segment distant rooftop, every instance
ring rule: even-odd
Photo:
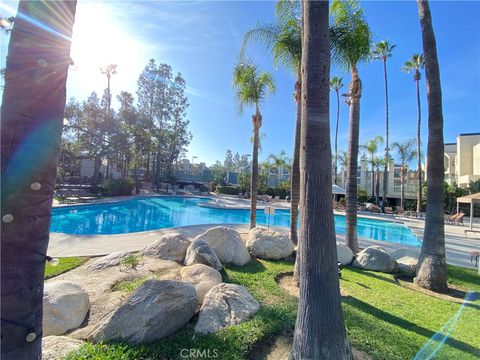
[[[462,133],[458,135],[460,136],[473,136],[480,135],[480,132],[476,132],[478,133]]]

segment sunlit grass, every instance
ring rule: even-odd
[[[403,286],[391,275],[347,268],[342,271],[341,285],[347,294],[342,300],[349,341],[355,348],[365,351],[374,359],[412,359],[425,342],[439,330],[460,308],[460,304],[430,296]],[[229,327],[217,333],[206,336],[195,334],[193,330],[197,318],[195,317],[182,329],[174,335],[153,344],[134,346],[126,344],[114,344],[102,345],[87,344],[77,351],[69,355],[66,359],[181,359],[181,350],[191,348],[217,352],[220,359],[249,359],[260,344],[283,333],[291,333],[295,325],[297,299],[287,293],[277,285],[275,278],[282,273],[293,271],[293,263],[258,260],[241,267],[227,266],[223,273],[224,281],[246,286],[262,305],[261,309],[249,320],[239,326]],[[480,339],[480,300],[465,308],[450,338],[436,355],[435,359],[475,359],[479,357]],[[474,271],[456,267],[449,267],[449,276],[451,283],[474,290],[479,288],[479,280]],[[146,279],[138,279],[120,284],[120,291],[132,291]]]
[[[68,257],[64,258],[58,258],[59,262],[57,266],[53,266],[48,262],[46,263],[45,274],[45,279],[48,279],[66,272],[71,270],[81,265],[86,262],[90,258],[86,257]]]

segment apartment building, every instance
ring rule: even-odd
[[[377,193],[380,199],[383,195],[383,186],[384,180],[383,167],[375,171],[373,190],[372,187],[372,171],[366,160],[361,160],[357,175],[357,183],[358,187],[364,189],[369,197],[375,197]],[[401,179],[402,165],[391,161],[388,166],[387,173],[387,198],[391,204],[399,204],[401,196]],[[418,178],[418,174],[417,170],[410,170],[407,165],[404,187],[404,191],[405,199],[417,200]],[[346,179],[346,172],[341,170],[338,176],[337,184],[340,186],[345,187]]]
[[[450,184],[456,183],[460,188],[468,188],[470,182],[480,179],[480,133],[466,133],[457,135],[455,143],[445,143],[444,159],[445,181]]]

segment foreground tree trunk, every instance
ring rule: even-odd
[[[298,210],[300,186],[300,169],[299,169],[300,153],[301,120],[301,75],[299,72],[298,78],[295,84],[295,98],[297,107],[296,112],[294,143],[291,172],[291,176],[290,207],[291,205],[290,214],[290,238],[294,244],[298,244]]]
[[[302,222],[300,240],[300,298],[292,350],[291,359],[352,359],[352,354],[346,337],[341,305],[337,263],[335,232],[331,197],[332,175],[331,148],[329,134],[329,67],[330,63],[328,13],[328,2],[312,1],[304,1],[304,28],[305,32],[302,61],[302,119],[300,169],[301,184],[300,207]]]
[[[419,82],[420,78],[420,74],[418,70],[416,70],[415,79],[416,83],[417,95],[418,121],[417,126],[417,168],[418,178],[417,201],[417,212],[422,212],[422,178],[421,155],[421,112],[420,91]]]
[[[250,229],[256,228],[256,210],[257,206],[258,184],[258,159],[259,137],[259,130],[262,124],[262,117],[257,106],[256,114],[252,116],[252,120],[254,133],[252,159],[251,187],[251,196],[250,219]]]
[[[448,290],[446,280],[446,267],[444,221],[444,179],[443,156],[444,152],[443,125],[442,97],[439,67],[436,48],[436,42],[432,24],[429,2],[425,0],[418,0],[419,15],[422,33],[422,39],[425,62],[427,89],[428,116],[427,183],[428,201],[427,205],[425,226],[422,247],[417,269],[417,276],[414,281],[420,286],[435,291],[444,292]]]
[[[354,66],[352,69],[352,78],[349,89],[349,101],[350,107],[349,122],[350,126],[349,133],[348,158],[346,189],[346,244],[354,253],[358,252],[357,221],[357,200],[358,196],[357,191],[358,154],[359,144],[360,99],[362,87],[357,68]]]
[[[5,73],[5,84],[1,112],[1,173],[2,181],[1,202],[2,218],[1,241],[1,358],[6,360],[41,359],[43,281],[49,234],[52,201],[61,140],[66,94],[66,82],[69,63],[70,41],[76,6],[76,2],[21,1],[11,35]]]

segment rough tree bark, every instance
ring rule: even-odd
[[[61,2],[51,1],[21,1],[11,35],[6,66],[5,81],[1,112],[1,161],[2,195],[1,204],[2,218],[1,241],[1,357],[6,360],[41,359],[43,281],[49,234],[52,201],[60,147],[66,96],[66,86],[72,30],[75,15],[76,1]]]
[[[417,166],[418,180],[417,185],[418,183],[417,196],[417,212],[422,212],[422,177],[421,154],[421,112],[420,89],[419,85],[420,77],[420,73],[417,69],[415,73],[415,78],[417,94],[418,121],[417,124]]]
[[[388,166],[389,160],[388,162],[389,156],[389,112],[388,93],[388,89],[387,66],[387,58],[385,55],[382,60],[383,60],[384,70],[385,95],[386,107],[386,132],[385,145],[386,143],[385,150],[385,160],[383,182],[383,192],[382,196],[383,200],[383,206],[382,211],[384,211],[384,207],[388,205],[387,199],[388,183]]]
[[[298,244],[298,212],[300,180],[299,166],[300,154],[300,144],[301,122],[301,75],[299,72],[298,78],[295,84],[295,98],[297,106],[296,111],[295,133],[294,138],[294,143],[292,163],[291,174],[290,208],[290,238],[294,244]]]
[[[259,137],[259,130],[262,124],[262,117],[257,105],[256,113],[252,117],[253,128],[254,136],[253,142],[252,161],[251,186],[251,196],[250,219],[250,229],[256,228],[256,211],[257,205],[258,183],[258,159]]]
[[[427,87],[428,125],[427,168],[427,190],[428,194],[425,227],[422,247],[417,269],[417,276],[414,282],[422,287],[435,291],[443,292],[447,291],[444,222],[444,177],[443,156],[444,152],[443,125],[442,96],[439,67],[436,48],[436,43],[428,0],[418,0],[419,16],[421,25]]]
[[[335,233],[331,196],[332,176],[332,163],[329,124],[329,96],[330,62],[328,16],[328,2],[314,1],[304,1],[304,28],[305,32],[302,61],[302,111],[300,173],[300,211],[303,222],[300,233],[300,293],[299,306],[291,356],[291,359],[352,359],[352,355],[346,336],[340,299]]]
[[[352,79],[349,88],[349,103],[350,107],[349,120],[350,127],[349,132],[348,157],[348,166],[346,186],[346,244],[354,253],[358,252],[357,221],[357,200],[358,196],[357,191],[358,154],[359,144],[360,101],[362,88],[361,81],[359,77],[357,68],[354,66],[352,69]]]

